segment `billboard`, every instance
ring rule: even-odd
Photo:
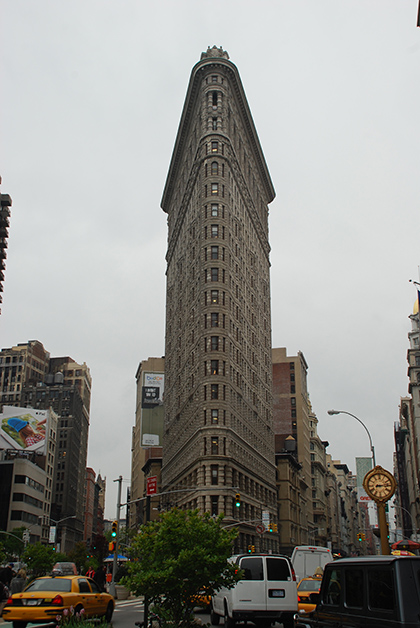
[[[33,451],[44,456],[45,452],[47,429],[48,410],[38,410],[31,408],[20,408],[12,406],[4,406],[2,415],[0,413],[0,449],[11,449],[27,451]]]
[[[143,375],[142,389],[141,418],[141,447],[151,447],[162,446],[164,415],[164,408],[163,404],[164,398],[164,373],[155,373],[145,372]]]

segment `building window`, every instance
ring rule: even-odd
[[[211,440],[211,454],[214,455],[218,455],[219,453],[219,441],[218,437],[212,437]]]
[[[219,191],[219,187],[218,183],[211,183],[211,194],[214,195],[218,195]]]
[[[295,385],[291,385],[290,389],[290,393],[293,394],[295,394],[296,390],[295,392]]]
[[[213,109],[215,109],[217,108],[218,100],[218,93],[217,91],[213,91],[212,96],[212,103]]]
[[[219,313],[215,312],[212,312],[211,315],[211,327],[218,327],[219,325]]]
[[[211,144],[211,152],[218,152],[218,142],[216,141],[212,141]]]
[[[218,230],[218,225],[211,225],[211,237],[214,238],[218,238],[219,231]]]
[[[212,130],[217,130],[217,119],[218,118],[214,117],[212,119]]]
[[[217,495],[215,496],[211,496],[211,515],[213,516],[217,516],[218,514],[218,497]]]
[[[218,485],[218,465],[211,465],[211,484],[214,485]]]
[[[219,371],[219,361],[217,360],[211,360],[211,374],[213,375],[217,375]]]
[[[217,336],[211,336],[211,350],[213,351],[217,351],[219,347],[219,337]]]
[[[211,387],[211,399],[218,399],[218,384],[212,384]]]
[[[218,253],[219,247],[217,246],[211,246],[211,259],[218,259]]]
[[[213,282],[217,282],[219,278],[219,269],[216,267],[212,267],[211,270],[211,281]]]
[[[218,409],[212,409],[211,412],[211,423],[214,424],[218,424],[219,420]]]
[[[213,217],[217,217],[218,215],[218,204],[212,204],[211,207],[211,216]]]
[[[291,411],[291,416],[292,418],[296,418],[297,417],[296,408],[292,408]]]
[[[295,397],[291,397],[291,406],[296,406],[296,399]]]
[[[211,164],[211,174],[214,175],[218,175],[219,173],[219,166],[217,161],[213,161]]]
[[[217,75],[212,75],[212,81],[213,83],[217,83],[218,82],[218,78]],[[217,93],[216,91],[215,93]]]
[[[217,290],[211,290],[211,303],[219,304],[219,291]]]

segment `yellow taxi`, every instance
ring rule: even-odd
[[[105,617],[107,623],[111,621],[114,608],[114,598],[107,593],[101,592],[95,581],[90,578],[75,575],[73,576],[51,577],[43,577],[33,580],[22,592],[14,594],[9,598],[3,610],[2,618],[7,622],[13,622],[13,628],[26,628],[27,623],[48,623],[56,620],[56,616],[78,614],[88,618],[95,617]]]
[[[297,587],[298,599],[298,611],[300,615],[306,615],[314,610],[317,604],[311,603],[308,599],[311,593],[318,593],[321,585],[322,577],[308,577],[300,580]]]

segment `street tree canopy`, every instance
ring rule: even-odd
[[[204,589],[209,596],[222,587],[232,588],[240,578],[234,565],[227,561],[231,553],[233,541],[237,534],[237,530],[227,530],[222,528],[222,516],[215,519],[206,512],[203,516],[197,511],[183,511],[176,508],[162,514],[158,521],[145,524],[132,542],[132,560],[128,565],[129,575],[122,580],[135,594],[147,596],[150,602],[162,610],[164,617],[177,626],[189,626],[193,609],[196,605],[195,598]]]
[[[27,546],[22,556],[23,561],[27,564],[34,577],[42,576],[50,572],[57,559],[54,550],[50,547],[37,542],[37,543]]]

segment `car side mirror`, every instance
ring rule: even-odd
[[[309,595],[309,601],[314,604],[318,604],[320,600],[320,593],[318,592],[314,592]]]

